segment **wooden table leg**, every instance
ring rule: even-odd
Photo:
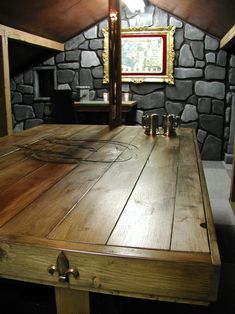
[[[89,292],[81,291],[65,288],[55,287],[55,294],[56,302],[57,314],[90,314],[89,297]]]

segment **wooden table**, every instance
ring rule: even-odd
[[[57,313],[65,314],[76,313],[89,314],[89,291],[141,298],[204,304],[216,300],[220,269],[220,260],[205,180],[194,133],[191,129],[180,129],[177,135],[170,138],[160,135],[154,137],[145,135],[141,127],[121,126],[111,131],[108,126],[82,125],[42,125],[13,136],[0,138],[0,277],[9,278],[55,286]]]

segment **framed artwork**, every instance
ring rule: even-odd
[[[122,82],[131,82],[135,83],[150,82],[165,82],[169,84],[174,84],[173,71],[173,66],[175,53],[174,52],[174,38],[175,26],[167,26],[169,27],[149,28],[132,28],[122,29],[121,35],[122,77]],[[109,34],[108,29],[103,29],[104,39],[104,50],[103,54],[104,68],[104,76],[103,83],[109,83],[109,49],[108,51],[109,43],[108,36]]]

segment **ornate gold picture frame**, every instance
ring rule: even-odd
[[[173,71],[174,55],[175,57],[174,48],[174,40],[175,26],[167,26],[169,27],[149,28],[130,28],[122,29],[121,37],[122,53],[122,82],[131,82],[135,83],[150,82],[165,82],[169,84],[174,84]],[[109,34],[108,29],[103,29],[104,39],[104,50],[103,54],[104,68],[104,74],[103,83],[109,83]]]

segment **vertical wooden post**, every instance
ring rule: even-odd
[[[81,291],[65,288],[55,287],[55,294],[56,302],[57,314],[89,314],[90,312],[89,299],[89,292]]]
[[[9,61],[8,44],[8,40],[7,36],[3,33],[1,34],[0,35],[0,136],[9,135],[13,134],[12,125],[12,118],[11,101],[10,84]]]
[[[121,19],[120,0],[109,0],[109,85],[110,109],[110,113],[109,126],[114,127],[121,124],[121,105],[122,101],[121,82]]]

